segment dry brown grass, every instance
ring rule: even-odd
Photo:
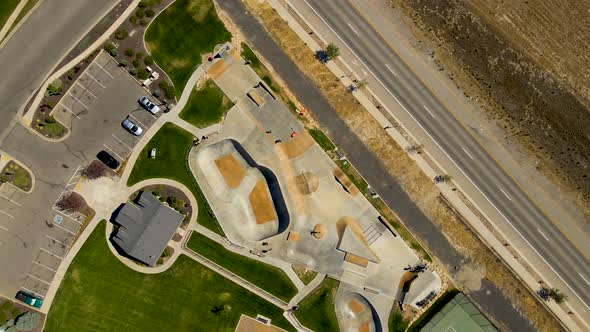
[[[531,320],[538,330],[561,330],[561,327],[531,293],[523,290],[523,286],[511,272],[466,226],[439,198],[440,193],[429,178],[420,170],[401,147],[386,134],[370,114],[366,112],[354,97],[346,91],[337,78],[323,65],[314,59],[312,52],[267,3],[260,3],[256,0],[243,0],[251,12],[258,16],[272,37],[306,75],[312,79],[332,106],[346,123],[358,136],[369,149],[382,159],[387,169],[399,182],[405,190],[428,217],[439,225],[451,244],[474,261],[464,268],[468,271],[477,271],[481,278],[486,278],[504,291],[505,295],[510,298],[515,307]],[[469,286],[468,282],[462,286]]]

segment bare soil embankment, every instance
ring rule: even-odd
[[[540,0],[518,1],[484,0],[461,1],[455,0],[391,0],[392,7],[400,8],[417,34],[425,38],[437,62],[468,96],[478,97],[491,120],[496,121],[506,132],[508,140],[526,148],[538,161],[537,168],[572,196],[588,217],[590,213],[590,115],[589,107],[590,103],[590,40],[590,20],[588,16],[590,5],[587,1],[565,0]]]

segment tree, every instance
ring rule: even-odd
[[[363,87],[367,86],[368,83],[366,79],[363,79],[361,80],[356,83],[356,87],[359,89],[363,88]]]
[[[326,52],[328,56],[329,59],[331,60],[339,56],[339,49],[335,44],[331,43],[329,44],[328,44],[326,48]]]
[[[125,55],[129,57],[132,57],[135,53],[133,49],[129,48],[127,48],[124,52]]]
[[[20,331],[30,331],[34,329],[38,326],[40,318],[39,314],[36,312],[26,312],[16,318],[15,325],[16,329]]]
[[[151,66],[153,63],[153,58],[149,55],[147,56],[145,56],[144,60],[144,64],[147,66]]]
[[[47,86],[47,95],[50,96],[59,95],[62,91],[62,82],[58,79],[57,79]]]
[[[116,39],[121,40],[122,40],[128,37],[128,31],[126,29],[120,28],[121,29],[117,29],[114,35]]]

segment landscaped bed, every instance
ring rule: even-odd
[[[188,152],[192,145],[194,137],[190,133],[179,127],[171,123],[165,123],[144,148],[137,159],[127,182],[127,186],[131,186],[138,182],[152,178],[168,178],[179,182],[185,185],[193,194],[197,202],[198,215],[197,222],[207,228],[223,236],[224,235],[194,178],[188,167],[187,158]],[[152,148],[156,148],[156,159],[149,158],[148,153]]]
[[[187,244],[187,247],[214,262],[220,265],[261,288],[287,302],[297,293],[297,289],[285,272],[278,268],[232,252],[227,250],[221,245],[216,242],[197,232],[193,232]]]
[[[24,191],[30,191],[32,184],[31,174],[29,172],[13,161],[9,161],[6,165],[2,171],[0,178],[0,183],[8,182],[12,184],[20,189]]]
[[[225,114],[233,105],[231,102],[223,93],[212,80],[208,80],[201,86],[194,89],[191,93],[187,103],[180,114],[179,117],[197,127],[202,128],[220,122]]]
[[[145,38],[148,50],[157,64],[166,72],[173,82],[177,97],[180,97],[186,83],[193,72],[202,61],[202,55],[208,52],[212,52],[215,45],[229,41],[231,36],[217,16],[214,4],[211,0],[177,0],[156,17],[146,31]]]
[[[334,302],[335,296],[339,283],[336,279],[326,278],[317,288],[299,303],[299,310],[294,313],[299,322],[306,327],[315,331],[339,331]]]
[[[48,315],[45,331],[219,331],[233,331],[242,313],[252,317],[260,314],[272,319],[272,324],[288,330],[294,330],[282,315],[282,310],[203,266],[182,254],[167,271],[156,275],[139,273],[130,269],[113,256],[107,245],[105,235],[105,221],[97,226],[71,264],[61,285]]]

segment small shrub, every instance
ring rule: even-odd
[[[155,12],[154,10],[150,8],[150,9],[145,10],[145,14],[147,17],[151,17],[155,16]]]
[[[153,58],[149,55],[144,58],[144,64],[147,66],[151,66],[153,63]]]
[[[58,95],[63,91],[62,82],[58,79],[49,84],[47,88],[47,95],[50,96]]]
[[[141,64],[139,60],[138,59],[134,59],[136,60],[133,60],[132,65],[133,63],[133,66],[137,68],[140,67]]]
[[[142,52],[138,52],[135,54],[135,58],[138,60],[140,60],[144,57],[144,53]]]
[[[138,8],[144,8],[148,6],[148,2],[144,0],[143,0],[138,4]]]
[[[73,69],[72,69],[68,71],[67,77],[69,80],[73,80],[74,79],[76,74]]]
[[[135,16],[131,16],[129,19],[130,23],[133,25],[137,25],[137,17]]]
[[[113,49],[109,52],[112,57],[116,57],[118,53],[117,50],[118,49]]]
[[[125,55],[129,57],[132,57],[135,53],[133,49],[129,48],[127,48],[124,52]]]
[[[339,49],[335,44],[331,43],[329,44],[328,44],[326,48],[326,52],[330,60],[331,60],[339,56]]]
[[[145,19],[141,19],[139,22],[139,23],[141,26],[145,26],[147,25],[147,21]]]
[[[127,30],[122,28],[118,28],[120,29],[117,29],[114,35],[116,39],[121,40],[122,40],[128,37],[128,35],[129,35]]]
[[[56,102],[52,101],[48,102],[47,101],[46,105],[49,109],[53,109],[56,105]]]
[[[315,58],[322,63],[326,63],[329,61],[329,57],[326,51],[324,50],[319,50],[315,52]]]
[[[158,89],[154,90],[152,94],[154,97],[159,99],[162,95],[162,91]]]
[[[123,59],[119,61],[119,66],[122,67],[127,67],[128,65],[128,61],[125,59]]]
[[[132,76],[136,76],[138,72],[138,69],[136,68],[131,68],[129,71],[129,72]]]
[[[109,53],[110,53],[115,49],[116,49],[114,45],[112,43],[108,43],[104,45],[104,50]]]
[[[143,8],[138,8],[135,13],[135,16],[140,19],[145,17],[145,12]]]
[[[52,124],[56,123],[56,121],[54,117],[52,116],[48,116],[45,120],[46,123],[48,124]]]
[[[139,69],[137,73],[137,77],[142,80],[148,79],[149,75],[148,71],[144,68],[140,69]]]
[[[83,197],[76,193],[72,192],[64,195],[57,201],[56,205],[61,211],[74,212],[81,212],[81,213],[85,211],[87,207],[86,203]]]
[[[175,97],[175,90],[172,84],[171,84],[164,80],[162,80],[161,82],[160,80],[159,86],[164,92],[165,96],[167,99],[171,99]]]

